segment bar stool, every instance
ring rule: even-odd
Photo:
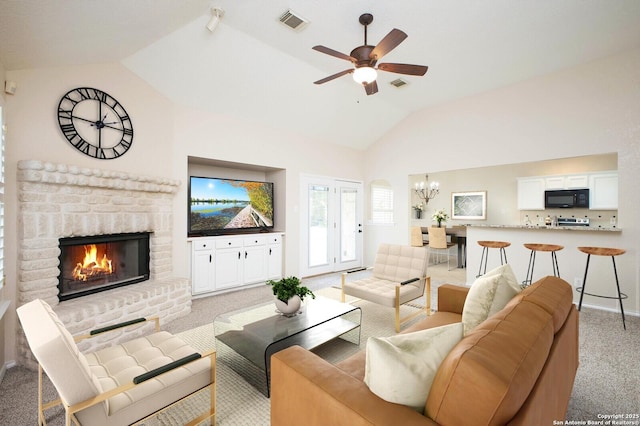
[[[508,263],[505,248],[511,245],[511,242],[497,241],[487,241],[484,240],[476,242],[483,247],[478,275],[476,277],[486,274],[487,263],[488,259],[488,248],[495,248],[499,249],[500,253],[501,265]],[[484,259],[484,270],[481,274],[483,261]]]
[[[547,252],[551,252],[551,257],[553,272],[554,276],[560,276],[556,253],[557,251],[562,250],[565,246],[550,244],[526,243],[524,245],[527,249],[531,250],[528,268],[526,277],[522,284],[529,286],[532,282],[535,263],[536,252],[540,251]]]
[[[626,330],[625,318],[622,300],[628,297],[625,293],[621,293],[618,278],[615,260],[615,256],[624,254],[626,251],[622,249],[613,248],[591,247],[577,247],[580,251],[588,255],[586,264],[582,287],[576,289],[576,291],[580,291],[580,297],[578,309],[580,311],[584,294],[591,296],[612,299],[616,299],[619,301],[624,330]],[[613,264],[613,268],[616,281],[617,292],[618,296],[606,296],[587,293],[584,290],[586,283],[587,274],[591,255],[602,256],[611,256]]]

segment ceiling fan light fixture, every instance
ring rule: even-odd
[[[374,68],[365,66],[354,69],[356,70],[353,73],[353,78],[357,83],[362,84],[367,84],[371,83],[375,81],[377,77],[377,72]]]

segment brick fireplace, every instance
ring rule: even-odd
[[[189,279],[172,277],[172,218],[173,198],[180,184],[175,180],[45,162],[36,160],[26,160],[18,162],[18,263],[17,304],[21,305],[37,298],[47,301],[55,310],[72,334],[82,334],[100,326],[145,316],[159,316],[164,323],[187,314],[191,311],[191,295]],[[60,302],[58,298],[59,289],[60,255],[59,239],[126,233],[149,233],[149,280]],[[94,350],[148,331],[142,327],[125,334],[116,332],[108,339],[90,339],[81,344],[80,350]],[[34,366],[24,335],[20,335],[18,339],[19,363]]]

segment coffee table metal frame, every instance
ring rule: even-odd
[[[265,393],[270,397],[270,359],[273,354],[290,346],[299,345],[306,349],[310,350],[341,336],[350,331],[358,329],[357,345],[360,345],[362,312],[360,307],[340,302],[318,295],[315,299],[307,299],[297,315],[288,317],[277,312],[274,303],[272,302],[221,314],[214,319],[214,325],[216,344],[220,341],[250,362],[265,372],[267,388]],[[356,316],[357,320],[343,318],[346,316]],[[360,315],[348,315],[352,313]]]

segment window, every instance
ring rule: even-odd
[[[389,184],[372,183],[371,188],[371,221],[375,224],[392,224],[394,219],[393,214],[393,191]]]

